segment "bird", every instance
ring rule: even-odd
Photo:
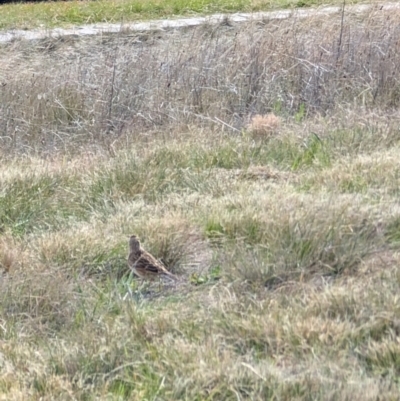
[[[131,235],[129,241],[129,248],[128,265],[131,270],[139,277],[143,279],[150,280],[154,280],[158,278],[169,278],[177,281],[177,277],[171,273],[154,257],[149,253],[142,248],[139,240],[136,235]]]

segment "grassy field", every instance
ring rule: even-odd
[[[219,12],[227,13],[241,11],[248,12],[281,8],[316,6],[330,4],[342,4],[341,0],[111,0],[100,0],[94,1],[85,0],[81,1],[41,2],[6,4],[0,6],[0,29],[25,29],[43,27],[66,26],[73,24],[85,24],[101,22],[120,23],[135,20],[158,18],[169,18],[177,16],[186,16],[201,15]],[[346,5],[362,2],[359,0],[347,0]]]
[[[375,12],[363,16],[346,14],[342,25],[341,16],[243,24],[206,25],[186,30],[84,38],[47,39],[35,42],[14,41],[0,47],[0,394],[0,400],[20,400],[397,400],[400,396],[400,209],[399,205],[400,171],[400,47],[399,11]],[[176,284],[142,283],[127,272],[128,235],[139,234],[145,247],[181,279]]]

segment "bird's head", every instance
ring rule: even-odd
[[[136,235],[132,235],[131,237],[130,235],[129,243],[130,251],[132,252],[139,251],[141,246],[140,247],[140,242],[137,236]]]

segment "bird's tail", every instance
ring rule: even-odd
[[[179,278],[175,275],[167,271],[163,273],[163,277],[170,280],[179,281]]]

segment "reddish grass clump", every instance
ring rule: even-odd
[[[273,114],[274,113],[270,113],[265,115],[260,115],[258,114],[253,116],[247,126],[247,130],[252,136],[257,137],[268,137],[276,133],[280,126],[281,122],[280,118]]]

